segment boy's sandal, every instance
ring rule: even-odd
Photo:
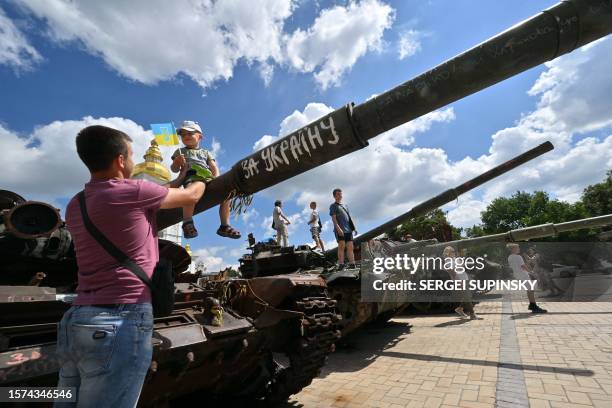
[[[185,221],[182,226],[183,232],[183,236],[188,239],[194,238],[198,236],[198,232],[195,226],[193,221]]]
[[[216,233],[221,236],[233,239],[238,239],[241,237],[241,233],[239,231],[228,225],[221,225],[217,231]]]

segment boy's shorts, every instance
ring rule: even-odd
[[[198,181],[206,183],[213,179],[212,172],[208,169],[198,165],[192,164],[190,169],[186,173],[185,178],[182,183],[182,186],[185,187],[190,183]]]
[[[341,235],[338,234],[337,231],[334,231],[337,242],[342,241],[348,242],[353,241],[353,234],[352,232],[348,233],[344,233]]]
[[[313,240],[319,239],[320,237],[320,230],[318,226],[319,225],[310,228],[311,235]]]

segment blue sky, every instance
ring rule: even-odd
[[[214,137],[219,165],[225,170],[259,146],[350,101],[359,102],[405,81],[550,6],[553,1],[317,1],[263,0],[233,7],[227,2],[101,2],[93,5],[80,2],[1,1],[0,7],[0,68],[0,147],[16,170],[0,174],[0,185],[32,199],[44,199],[62,207],[88,176],[74,156],[73,140],[77,130],[91,123],[106,123],[123,129],[135,137],[139,154],[145,150],[150,122],[199,120],[207,136],[203,145],[211,150]],[[271,233],[267,229],[274,199],[284,199],[286,212],[294,222],[290,234],[291,243],[309,243],[305,209],[311,199],[318,201],[323,214],[331,202],[330,188],[341,186],[361,232],[395,216],[419,202],[547,139],[557,146],[555,154],[462,198],[445,208],[456,225],[471,226],[492,198],[521,190],[544,189],[560,199],[576,200],[584,186],[599,181],[612,165],[610,79],[605,67],[610,67],[611,39],[606,39],[590,47],[524,73],[393,131],[350,159],[344,159],[257,194],[249,215],[233,221],[245,234],[252,231],[260,238]],[[214,268],[235,261],[245,243],[221,239],[214,234],[218,221],[214,210],[195,218],[202,236],[190,243]],[[327,222],[323,240],[333,239]]]

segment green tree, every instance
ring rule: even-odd
[[[417,217],[402,224],[393,231],[386,235],[390,238],[396,240],[400,239],[407,234],[411,234],[414,239],[419,240],[437,238],[440,242],[459,239],[461,234],[461,229],[453,226],[449,223],[444,212],[440,209],[436,209],[423,216]]]
[[[610,214],[612,213],[612,170],[608,170],[606,179],[603,182],[591,185],[585,188],[583,192],[582,199],[583,204],[590,216],[598,216]]]
[[[542,191],[537,191],[530,193],[518,191],[510,197],[502,197],[494,199],[481,214],[482,223],[466,230],[468,236],[473,237],[506,232],[510,230],[548,223],[559,223],[588,217],[589,213],[582,201],[572,204],[555,199],[551,200],[547,193]],[[563,234],[555,240],[587,240],[593,238],[594,232],[587,230],[580,230]]]

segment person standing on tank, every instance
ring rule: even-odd
[[[309,206],[312,211],[308,223],[310,232],[313,239],[315,243],[315,248],[322,250],[320,251],[325,251],[324,245],[320,237],[322,227],[319,214],[316,208],[318,203],[312,201]]]
[[[86,229],[77,194],[69,203],[66,210],[66,223],[73,239],[78,269],[77,297],[58,325],[57,342],[57,353],[60,363],[58,387],[75,387],[77,399],[75,403],[56,403],[56,407],[76,406],[131,407],[136,405],[148,370],[151,363],[153,319],[150,290],[138,277],[108,253]],[[91,180],[84,185],[84,195],[88,214],[92,224],[117,247],[138,264],[150,278],[159,259],[156,221],[156,211],[161,208],[176,208],[194,204],[202,193],[197,183],[185,189],[169,188],[144,180],[129,179],[133,169],[131,138],[121,131],[104,126],[95,125],[81,129],[76,138],[77,153],[90,172]],[[177,188],[179,183],[175,180],[171,184]]]
[[[289,220],[284,214],[282,210],[282,202],[279,200],[275,201],[275,206],[273,210],[273,229],[275,229],[277,234],[276,237],[277,244],[284,247],[288,246],[288,234],[287,225],[292,224]]]
[[[346,251],[350,268],[355,268],[354,250],[353,241],[353,233],[356,233],[356,229],[347,207],[347,206],[342,203],[343,196],[341,188],[335,188],[332,193],[335,202],[330,205],[329,213],[332,219],[336,239],[338,243],[338,250],[337,254],[338,258],[338,269],[340,270],[344,268],[345,256],[345,251]]]

